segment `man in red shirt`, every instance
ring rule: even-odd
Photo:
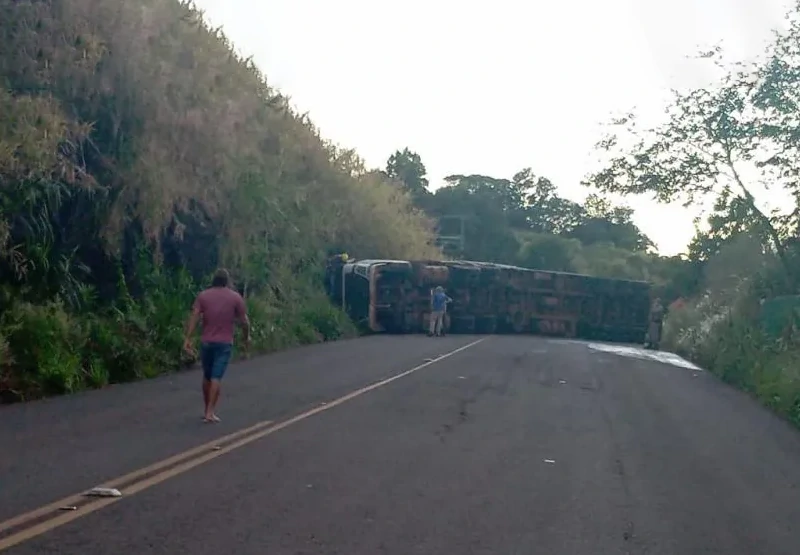
[[[187,324],[184,347],[188,351],[193,351],[191,337],[202,315],[201,350],[200,354],[203,370],[203,383],[202,387],[205,405],[204,422],[220,422],[215,412],[220,393],[220,383],[226,371],[231,355],[234,336],[235,323],[238,321],[243,330],[245,349],[249,348],[249,336],[250,326],[245,303],[241,295],[229,287],[230,277],[226,270],[222,269],[215,273],[211,287],[201,292],[195,299],[190,317]]]

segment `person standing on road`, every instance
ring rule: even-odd
[[[202,316],[202,329],[200,357],[203,369],[203,379],[202,388],[205,406],[203,421],[208,422],[220,422],[215,412],[220,395],[221,383],[231,357],[236,321],[242,326],[245,351],[249,349],[250,325],[244,300],[240,294],[229,287],[230,277],[226,270],[220,269],[214,275],[211,287],[199,293],[194,302],[192,310],[186,329],[184,348],[189,352],[193,351],[191,339],[199,320]]]
[[[430,317],[429,336],[444,336],[444,332],[443,328],[444,324],[444,319],[447,303],[452,302],[451,298],[447,296],[442,286],[437,286],[434,291],[432,299],[432,311]]]
[[[660,344],[662,327],[665,311],[660,298],[656,298],[651,306],[649,317],[648,331],[645,344],[646,348],[658,350]]]

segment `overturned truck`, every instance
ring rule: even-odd
[[[336,257],[329,261],[326,277],[328,292],[333,301],[344,308],[350,317],[369,331],[377,333],[418,333],[428,330],[432,289],[441,284],[453,300],[446,310],[445,329],[450,333],[527,333],[563,337],[640,343],[647,332],[650,302],[650,285],[646,282],[595,277],[561,272],[543,271],[493,263],[462,261],[347,260]]]

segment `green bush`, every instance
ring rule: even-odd
[[[764,290],[782,290],[764,286],[770,282],[780,282],[783,278],[782,269],[761,253],[752,253],[744,258],[726,256],[731,253],[723,253],[707,267],[705,279],[707,285],[714,285],[713,289],[679,309],[669,312],[665,323],[663,341],[664,346],[694,361],[726,382],[755,396],[759,401],[800,426],[800,339],[795,314],[791,311],[784,311],[782,324],[771,321],[766,325],[764,310]],[[768,269],[757,276],[744,263],[755,268]]]
[[[10,358],[16,362],[16,377],[14,385],[22,389],[44,394],[54,394],[71,392],[81,388],[83,382],[81,352],[86,340],[81,328],[59,303],[54,303],[38,306],[23,302],[17,304],[12,311],[4,311],[2,318],[2,327],[10,348]]]
[[[139,300],[99,312],[89,311],[74,314],[67,311],[63,303],[55,302],[37,305],[21,301],[9,306],[0,319],[0,391],[13,392],[16,399],[59,394],[151,377],[180,368],[190,362],[182,349],[184,324],[192,301],[199,288],[182,274],[170,279],[153,273],[150,290]],[[337,339],[356,334],[353,325],[341,311],[333,307],[318,291],[313,296],[297,302],[277,301],[273,297],[255,295],[247,297],[254,352],[264,353],[292,346]]]

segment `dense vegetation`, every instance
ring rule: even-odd
[[[609,155],[605,169],[585,179],[591,194],[581,204],[559,196],[556,184],[526,168],[511,176],[451,175],[443,187],[431,192],[422,159],[408,147],[393,154],[383,170],[369,170],[354,152],[326,142],[308,119],[293,112],[286,97],[272,88],[250,61],[237,58],[221,31],[210,29],[190,3],[168,0],[122,3],[109,0],[35,1],[0,0],[0,255],[0,393],[3,399],[30,398],[156,375],[182,365],[182,327],[192,298],[219,264],[231,269],[252,313],[254,350],[263,351],[354,334],[352,324],[325,299],[320,283],[326,255],[343,250],[358,257],[439,257],[435,231],[459,239],[442,244],[447,255],[533,267],[652,281],[670,308],[665,329],[666,346],[686,355],[800,423],[800,390],[797,373],[800,345],[795,312],[790,303],[800,280],[800,247],[796,241],[800,208],[798,105],[800,101],[800,5],[793,14],[791,31],[777,38],[763,61],[751,67],[724,65],[719,50],[703,55],[728,71],[715,87],[676,94],[665,122],[642,132],[631,114],[614,122],[619,131],[597,145]],[[650,195],[661,201],[709,201],[714,207],[684,256],[662,257],[632,221],[632,210],[606,201],[607,194]],[[762,200],[783,191],[787,210],[772,212]]]
[[[509,179],[478,175],[453,175],[446,178],[447,185],[431,193],[426,188],[426,170],[418,154],[406,149],[392,154],[385,173],[406,188],[416,205],[440,224],[439,231],[444,236],[460,237],[464,240],[443,245],[447,253],[467,259],[490,261],[543,269],[591,274],[617,278],[647,280],[656,284],[660,294],[676,299],[678,293],[673,287],[690,279],[690,264],[681,257],[662,257],[655,254],[651,240],[642,233],[632,221],[633,210],[624,206],[616,206],[597,194],[590,194],[582,204],[558,196],[556,186],[548,178],[535,176],[530,168],[523,169]]]
[[[250,61],[236,58],[221,32],[208,28],[193,6],[173,0],[119,2],[112,0],[0,0],[0,241],[0,390],[7,399],[65,392],[158,374],[181,365],[182,326],[193,296],[218,264],[232,268],[238,287],[246,291],[252,319],[254,349],[267,350],[352,333],[349,321],[328,304],[318,284],[328,249],[346,249],[364,255],[408,257],[435,256],[429,220],[378,172],[367,171],[355,153],[326,143],[309,121],[291,111],[287,98],[271,88]]]

